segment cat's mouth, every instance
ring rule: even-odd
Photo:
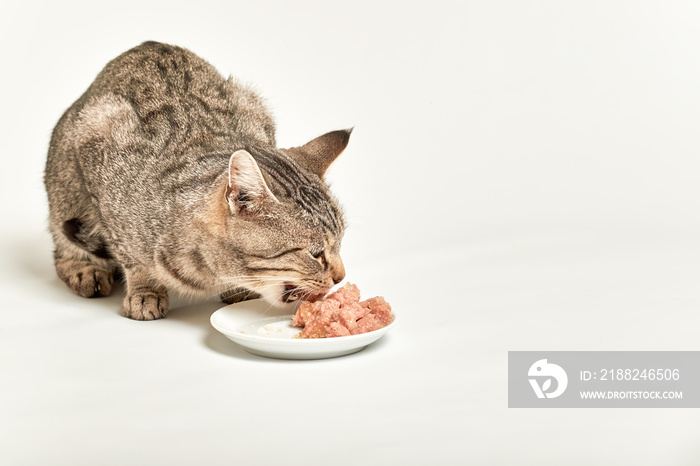
[[[294,302],[298,300],[302,297],[303,293],[301,289],[290,283],[284,283],[284,289],[282,295],[282,300],[286,303]]]
[[[284,283],[284,289],[282,295],[282,300],[286,303],[294,302],[300,300],[315,302],[327,294],[328,290],[322,291],[306,291],[295,285],[287,282],[288,283]]]

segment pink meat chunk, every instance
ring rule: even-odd
[[[379,329],[384,326],[380,324],[372,313],[368,314],[357,322],[358,330],[360,333],[364,333]]]
[[[292,319],[292,326],[305,326],[306,322],[310,320],[312,315],[316,312],[315,305],[316,303],[309,302],[307,301],[303,301],[295,314]]]
[[[352,303],[342,307],[352,314],[353,319],[356,321],[360,319],[370,312],[370,310],[359,305],[359,303]]]
[[[331,322],[328,327],[328,330],[325,337],[330,337],[347,336],[352,335],[348,329],[338,322]]]
[[[360,296],[360,291],[358,287],[354,284],[346,283],[345,285],[329,295],[324,300],[334,300],[339,302],[341,306],[351,303],[355,303],[359,302]]]
[[[321,301],[311,302],[302,302],[292,320],[294,326],[304,327],[298,338],[322,338],[353,335],[373,331],[390,324],[393,320],[390,306],[383,297],[374,297],[359,303],[360,291],[356,285],[348,283]]]
[[[389,324],[393,321],[393,317],[391,313],[391,307],[388,302],[387,303],[383,297],[379,296],[367,300],[360,303],[361,307],[369,309],[369,314],[370,312],[383,327]]]

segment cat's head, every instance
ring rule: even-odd
[[[340,255],[340,248],[345,226],[342,212],[324,180],[325,173],[330,165],[347,146],[351,130],[342,130],[325,134],[302,146],[283,150],[274,150],[251,147],[234,152],[229,161],[228,180],[223,197],[226,207],[224,234],[229,245],[233,245],[236,260],[229,262],[237,269],[226,271],[238,285],[259,293],[268,302],[281,304],[303,299],[314,299],[324,295],[346,275]]]

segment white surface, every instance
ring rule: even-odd
[[[700,168],[698,133],[700,126],[700,8],[696,2],[308,2],[202,2],[4,2],[0,19],[0,120],[3,168],[0,172],[2,211],[0,284],[0,465],[378,464],[694,465],[700,463],[697,410],[508,410],[506,366],[508,350],[699,350]],[[355,126],[350,145],[328,175],[350,221],[342,249],[349,278],[368,295],[385,295],[400,318],[400,325],[371,347],[348,357],[315,361],[277,361],[249,355],[210,327],[209,318],[220,303],[175,301],[171,315],[158,322],[133,322],[117,315],[123,289],[106,299],[85,300],[71,294],[53,272],[41,177],[50,131],[65,108],[82,93],[109,58],[149,38],[187,46],[221,69],[255,83],[274,109],[282,146],[298,145],[328,130]]]
[[[315,339],[299,339],[300,327],[291,326],[292,316],[286,308],[275,308],[261,300],[251,300],[223,307],[212,314],[210,321],[213,327],[249,352],[261,356],[283,359],[298,359],[302,360],[338,357],[356,353],[376,341],[395,326],[395,320],[383,328],[367,333],[343,337]]]

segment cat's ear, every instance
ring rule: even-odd
[[[252,156],[246,150],[238,150],[230,157],[228,173],[228,183],[225,194],[226,200],[230,206],[231,212],[237,215],[255,215],[261,211],[266,201],[271,200],[277,202],[277,200],[266,184],[262,174],[258,165]]]
[[[323,178],[327,170],[331,164],[344,150],[347,147],[352,130],[352,129],[333,131],[325,134],[299,147],[295,147],[285,150],[298,162],[304,167]]]

